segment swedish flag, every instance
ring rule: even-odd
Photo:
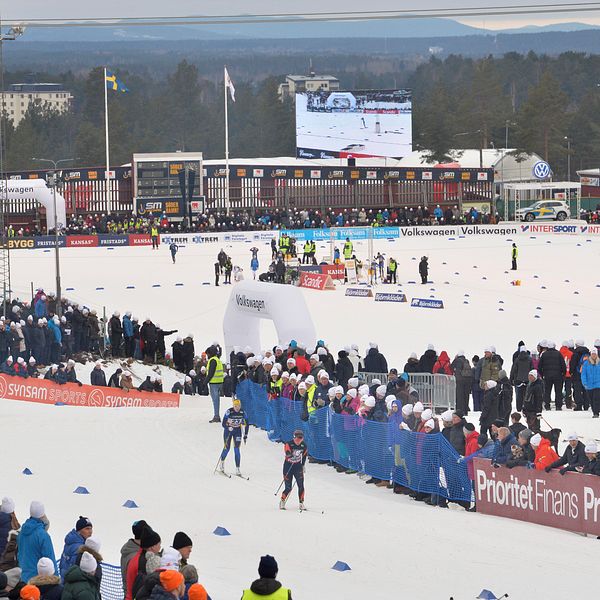
[[[117,78],[115,74],[110,71],[106,70],[106,75],[105,79],[106,83],[106,86],[108,90],[116,91],[125,93],[129,91],[123,82]]]

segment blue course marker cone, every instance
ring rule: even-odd
[[[538,319],[541,317],[539,315],[535,315],[534,318]]]
[[[499,300],[499,304],[504,304],[504,301],[503,300]]]
[[[444,262],[441,264],[445,265],[448,263]]]
[[[74,491],[73,493],[78,494],[89,494],[89,492],[87,488],[82,486],[78,486]]]
[[[66,287],[66,291],[73,291],[76,289],[72,287],[68,287],[67,289]]]
[[[131,500],[126,500],[124,504],[122,506],[126,508],[139,508],[135,501]]]
[[[500,311],[504,312],[504,308],[501,307],[497,310]]]
[[[546,286],[541,286],[541,289],[545,289],[543,290],[547,289]]]
[[[202,285],[210,285],[210,282],[202,282]]]
[[[573,316],[574,317],[578,317],[578,314],[577,313],[573,313],[572,317]]]
[[[460,273],[459,272],[455,272],[454,275],[460,275]]]
[[[175,286],[177,287],[184,286],[184,284],[182,283],[176,283]]]
[[[575,326],[579,326],[580,325],[576,322],[575,322],[571,325]]]
[[[487,277],[483,276],[482,279],[483,280],[487,280]]]
[[[340,572],[347,571],[351,570],[351,567],[345,562],[340,561],[336,561],[336,562],[332,567],[333,570],[340,571]]]
[[[27,475],[31,475],[33,474],[31,470],[30,469],[26,467],[22,472],[22,474]]]
[[[54,403],[54,406],[65,406],[66,404],[64,402],[58,401]]]
[[[580,293],[578,291],[574,291],[573,294],[577,295]]]
[[[229,531],[226,528],[218,526],[212,533],[218,536],[227,536],[231,535]]]
[[[465,300],[464,302],[463,300],[463,304],[467,304],[468,306],[469,302]]]
[[[155,288],[161,287],[161,285],[159,284],[153,284],[152,287]]]
[[[131,285],[127,286],[126,285],[126,289],[135,289],[135,286]]]
[[[447,239],[450,241],[455,241],[455,238],[451,237]]]
[[[542,310],[542,307],[538,306],[536,306],[536,310]]]
[[[465,297],[469,297],[469,294],[467,293],[464,294]]]
[[[100,291],[104,290],[104,287],[96,287],[96,291]]]

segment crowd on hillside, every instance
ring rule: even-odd
[[[15,503],[10,497],[3,497],[0,509],[0,597],[12,600],[101,600],[103,569],[115,568],[104,564],[101,553],[101,542],[89,517],[78,516],[72,529],[65,534],[62,553],[56,557],[53,541],[49,532],[50,524],[44,504],[39,501],[32,501],[29,508],[29,516],[21,526],[17,515]],[[206,590],[199,580],[198,569],[192,564],[191,557],[194,545],[192,539],[183,531],[176,532],[170,545],[164,544],[159,534],[143,519],[132,524],[132,537],[126,540],[121,548],[120,575],[123,592],[121,596],[115,589],[110,598],[120,597],[129,600],[211,600]],[[261,557],[258,569],[259,577],[242,595],[242,600],[263,596],[279,591],[278,599],[291,600],[291,593],[277,581],[278,565],[271,555]]]

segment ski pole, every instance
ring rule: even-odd
[[[292,463],[290,463],[290,466],[285,474],[283,479],[279,485],[277,489],[274,493],[275,496],[277,496],[282,486],[284,485],[286,477],[289,473],[292,467]]]

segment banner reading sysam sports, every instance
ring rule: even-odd
[[[33,378],[24,378],[0,374],[0,399],[23,401],[45,404],[54,404],[61,403],[66,405],[105,408],[179,408],[179,395],[170,393],[144,392],[133,390],[126,392],[118,388],[100,387],[85,385],[80,386],[72,383],[68,383],[61,385],[49,380]]]

